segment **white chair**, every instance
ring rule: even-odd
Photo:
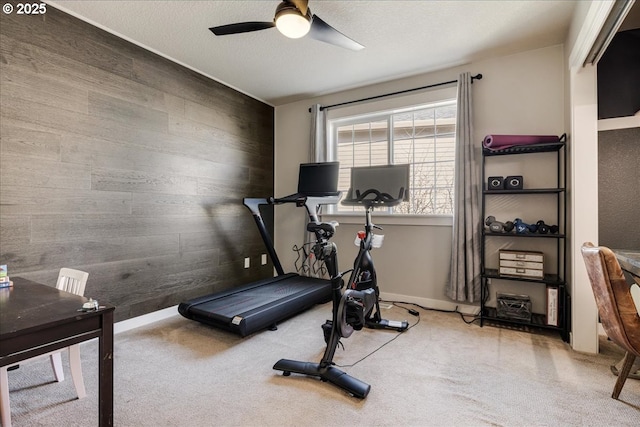
[[[83,296],[88,277],[88,273],[83,271],[66,268],[61,268],[56,286],[57,289]],[[80,355],[80,348],[79,344],[75,344],[68,347],[69,353],[69,359],[73,382],[79,399],[86,397],[86,392],[83,378]],[[8,369],[11,366],[5,366],[0,369],[0,409],[2,424],[5,427],[11,427],[11,419],[8,380]],[[64,380],[61,353],[64,349],[62,349],[48,354],[50,359],[56,380],[60,382]]]

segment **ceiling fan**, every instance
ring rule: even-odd
[[[284,35],[290,38],[299,38],[308,34],[311,38],[324,42],[355,51],[364,49],[364,46],[348,37],[332,27],[310,11],[308,7],[308,0],[283,0],[276,8],[274,20],[269,22],[253,21],[223,25],[209,28],[216,36],[226,35],[257,31],[275,27]]]

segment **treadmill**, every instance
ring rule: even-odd
[[[270,235],[260,213],[260,206],[293,203],[297,206],[306,208],[310,222],[319,223],[318,212],[321,205],[339,203],[340,194],[337,190],[339,167],[339,162],[303,163],[299,169],[298,192],[282,198],[244,198],[243,203],[251,212],[276,271],[277,276],[179,303],[178,310],[181,315],[192,320],[238,334],[243,337],[264,329],[277,330],[277,323],[316,305],[330,301],[332,297],[330,280],[303,276],[296,273],[285,273],[277,255]]]

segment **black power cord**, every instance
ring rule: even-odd
[[[426,311],[434,311],[446,313],[458,313],[465,324],[471,324],[480,319],[480,315],[471,315],[465,314],[459,311],[457,305],[454,310],[449,310],[429,308],[416,303],[398,301],[380,300],[380,302],[389,303],[396,307],[404,309],[410,314],[418,318],[416,322],[408,327],[406,330],[397,332],[395,336],[371,352],[355,362],[348,365],[340,365],[333,363],[333,365],[342,368],[347,368],[352,367],[369,357],[381,349],[395,340],[405,332],[419,324],[421,319],[419,311],[399,304],[402,304],[414,306]],[[344,351],[344,344],[340,341],[339,343]],[[472,317],[472,320],[468,320],[464,317]]]
[[[347,368],[352,367],[369,357],[381,349],[395,340],[399,337],[404,333],[420,323],[420,316],[418,311],[414,310],[409,311],[409,309],[407,309],[408,312],[418,318],[416,322],[403,331],[399,331],[390,339],[371,352],[355,362],[351,364],[347,365],[339,365],[334,363],[335,366],[342,368]],[[406,309],[405,307],[398,306],[398,307]],[[344,345],[341,343],[342,346],[344,350]]]
[[[473,315],[465,314],[459,311],[457,305],[454,310],[449,310],[429,308],[416,303],[413,303],[401,301],[383,301],[389,303],[395,306],[407,310],[411,314],[413,314],[412,311],[415,312],[417,311],[397,304],[402,304],[411,305],[427,311],[433,311],[447,313],[455,313],[459,314],[462,320],[467,324],[471,324],[480,319],[480,315]],[[470,317],[473,318],[469,321],[464,317]]]

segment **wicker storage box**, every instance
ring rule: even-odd
[[[523,295],[518,295],[502,293],[496,293],[497,300],[496,307],[497,317],[516,320],[529,321],[530,323],[532,316],[532,304],[529,296]]]

